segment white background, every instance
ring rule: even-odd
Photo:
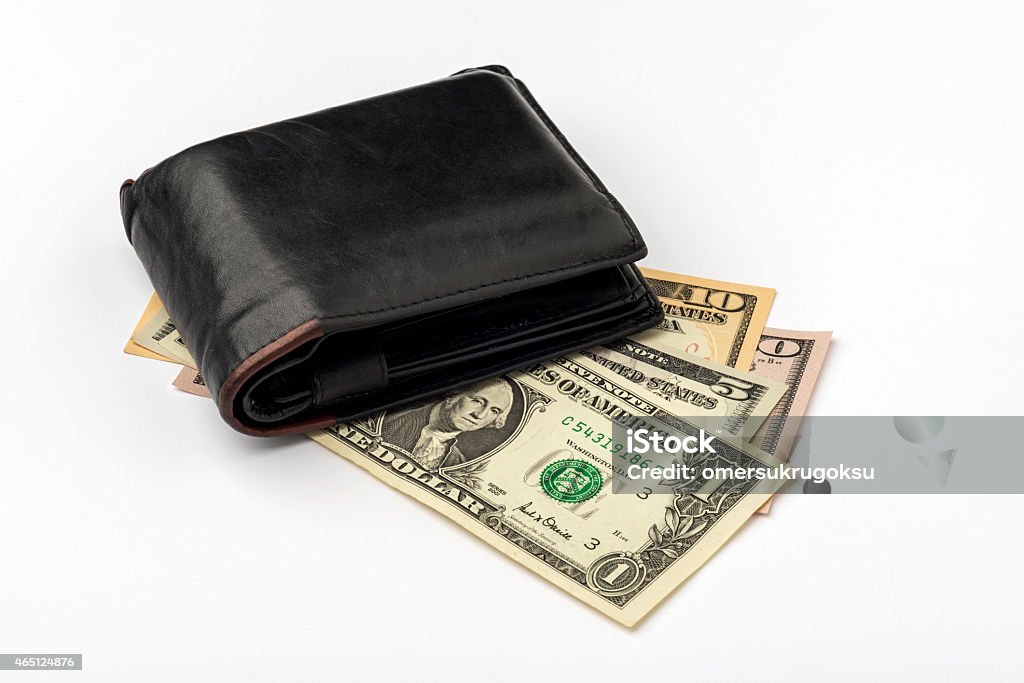
[[[812,408],[819,414],[1020,414],[1024,408],[1019,234],[1024,222],[1024,14],[1019,3],[859,2],[598,3],[284,3],[272,10],[253,3],[122,3],[5,8],[0,28],[0,257],[3,383],[0,405],[0,652],[82,652],[84,672],[32,675],[38,680],[675,680],[966,679],[1021,679],[1021,497],[789,497],[752,523],[636,629],[620,627],[347,462],[302,437],[260,441],[231,432],[209,402],[170,389],[173,367],[120,353],[151,288],[123,233],[117,203],[119,182],[193,142],[437,78],[469,66],[503,63],[521,78],[638,223],[650,248],[649,266],[778,288],[770,325],[836,331]]]

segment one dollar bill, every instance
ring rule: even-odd
[[[416,406],[380,413],[363,420],[308,433],[309,438],[367,470],[374,476],[447,517],[513,559],[622,624],[632,627],[696,570],[755,512],[767,502],[771,490],[748,480],[699,479],[675,495],[656,494],[646,487],[635,493],[612,493],[614,476],[622,477],[632,463],[612,424],[616,419],[663,428],[665,421],[681,424],[656,394],[625,383],[613,373],[605,373],[584,361],[561,358]],[[492,434],[484,429],[460,432],[446,448],[446,458],[429,464],[418,449],[431,416],[446,402],[488,392],[503,384],[513,397],[508,420]],[[588,499],[577,503],[553,500],[543,487],[544,473],[559,464],[575,463],[581,472],[592,466],[598,473],[598,490]],[[715,441],[716,458],[705,466],[776,467],[782,463],[746,443]],[[201,396],[202,379],[194,369],[184,367],[174,385]]]
[[[633,626],[708,559],[766,501],[771,490],[750,479],[693,480],[686,492],[656,494],[645,488],[636,493],[612,493],[612,476],[624,476],[635,458],[618,438],[625,425],[687,425],[675,416],[674,406],[645,386],[623,381],[616,373],[579,359],[558,358],[413,406],[381,412],[366,419],[309,433],[309,437],[445,516],[523,565],[624,625]],[[780,461],[750,445],[718,439],[704,466],[779,467]],[[470,415],[476,406],[494,401],[509,405],[501,420],[460,421],[451,415]],[[465,426],[447,441],[437,439],[438,424]]]

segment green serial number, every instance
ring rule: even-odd
[[[571,431],[581,435],[595,444],[615,455],[633,464],[639,464],[643,467],[647,467],[650,463],[649,459],[644,461],[640,455],[629,455],[622,443],[614,442],[612,437],[602,432],[597,432],[585,422],[577,419],[573,416],[567,416],[560,422],[564,426],[569,427]]]

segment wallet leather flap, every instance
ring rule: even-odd
[[[643,258],[647,250],[630,218],[554,126],[524,86],[501,66],[462,71],[448,78],[200,143],[164,161],[122,187],[122,212],[128,236],[214,393],[258,351],[288,347],[314,336],[372,327],[530,289]]]

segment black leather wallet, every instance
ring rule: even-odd
[[[556,128],[525,87],[502,66],[463,70],[448,78],[204,142],[172,156],[121,186],[121,211],[127,235],[198,365],[225,421],[243,433],[268,435],[306,431],[465,385],[549,357],[618,338],[656,324],[663,317],[657,300],[632,263],[647,252],[633,221]]]

